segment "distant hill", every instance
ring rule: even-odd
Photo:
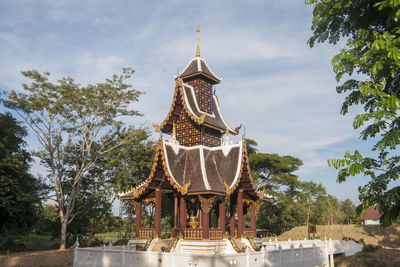
[[[365,244],[379,245],[385,248],[400,248],[400,226],[394,226],[387,228],[383,228],[379,226],[373,225],[324,225],[320,226],[316,226],[317,236],[323,240],[325,236],[328,238],[337,239],[341,239],[344,237],[349,237],[357,240],[364,239]],[[307,226],[299,226],[301,227],[296,227],[278,236],[278,240],[282,241],[290,239],[293,240],[297,240],[304,239],[307,235]]]

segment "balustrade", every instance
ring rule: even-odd
[[[248,228],[247,229],[243,229],[245,230],[243,231],[245,235],[249,238],[256,238],[256,229]]]
[[[247,237],[252,238],[256,238],[256,229],[252,228],[246,228],[244,229],[243,230],[243,235],[244,233]],[[235,227],[234,236],[231,237],[238,238],[239,238],[238,235],[238,229],[236,228]]]
[[[153,237],[155,237],[156,233],[155,229],[153,228],[143,228],[139,230],[139,239],[147,239]]]
[[[212,240],[219,240],[223,239],[223,235],[224,233],[222,229],[218,228],[216,229],[209,229],[209,239]]]
[[[184,239],[191,240],[202,240],[203,238],[203,229],[201,228],[185,228],[183,231],[183,233]]]

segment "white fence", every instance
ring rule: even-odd
[[[80,248],[76,247],[74,251],[74,267],[87,266],[96,266],[111,267],[115,266],[148,267],[183,267],[187,266],[194,267],[213,267],[238,266],[243,267],[294,266],[298,267],[307,266],[319,266],[323,265],[328,266],[329,263],[327,245],[323,244],[317,247],[314,243],[311,247],[304,247],[300,244],[297,248],[292,244],[290,248],[286,249],[279,245],[277,250],[266,250],[265,248],[260,251],[256,251],[237,254],[225,255],[208,255],[184,254],[173,252],[161,253],[163,252],[144,252],[128,250],[126,247],[114,247]]]

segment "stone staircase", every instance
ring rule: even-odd
[[[167,250],[171,247],[172,243],[175,240],[171,239],[161,239],[157,241],[152,248],[151,252],[165,252],[162,250]]]

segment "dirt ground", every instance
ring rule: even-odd
[[[45,250],[47,251],[23,252],[13,253],[6,256],[0,256],[0,266],[5,267],[14,267],[18,266],[29,267],[72,267],[73,259],[73,251],[71,250],[64,251],[50,250]],[[355,266],[360,267],[369,267],[373,266],[382,267],[400,267],[400,250],[392,249],[380,249],[375,252],[361,252],[350,257],[339,256],[335,257],[335,267],[351,267]]]
[[[400,226],[394,226],[386,228],[373,225],[325,225],[321,226],[316,226],[317,233],[316,238],[324,239],[325,236],[334,240],[340,240],[344,237],[351,238],[355,240],[363,239],[365,244],[378,245],[384,248],[400,248]],[[285,241],[289,238],[292,240],[303,240],[307,235],[307,226],[299,226],[301,227],[296,227],[278,236],[278,240]]]
[[[350,257],[340,257],[342,256],[335,257],[335,267],[351,267],[355,266],[360,267],[369,267],[373,266],[380,267],[400,267],[400,250],[392,249],[380,249],[374,252],[361,252],[354,255]]]
[[[24,252],[20,252],[12,253],[9,255],[0,256],[0,266],[5,267],[29,267],[33,266],[38,267],[71,267],[73,263],[73,250],[60,251],[56,250],[42,250],[44,251]]]

